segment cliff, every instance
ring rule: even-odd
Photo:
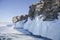
[[[58,12],[60,12],[60,0],[41,0],[41,1],[37,3],[33,3],[33,4],[29,6],[29,10],[28,15],[27,14],[25,19],[24,16],[25,15],[17,16],[16,16],[12,18],[14,22],[14,19],[16,23],[17,22],[28,18],[29,17],[32,19],[34,19],[36,16],[43,15],[44,18],[43,21],[49,21],[53,20],[58,19]]]
[[[60,0],[42,0],[37,3],[33,3],[33,4],[29,6],[29,10],[28,15],[26,15],[16,16],[12,18],[14,20],[12,20],[14,24],[14,28],[21,28],[19,29],[23,28],[24,30],[28,30],[30,32],[34,35],[42,36],[48,38],[49,38],[53,40],[60,40]]]

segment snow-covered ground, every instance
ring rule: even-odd
[[[44,40],[41,38],[37,38],[31,35],[27,35],[24,33],[17,30],[13,28],[14,26],[9,25],[8,23],[9,26],[5,26],[7,25],[3,26],[5,24],[1,25],[0,30],[0,40]],[[8,27],[10,26],[11,26],[12,27]]]
[[[9,23],[6,22],[0,22],[0,27],[5,26]]]
[[[26,35],[14,34],[0,34],[0,38],[2,39],[5,38],[5,40],[7,39],[14,40],[44,40],[40,38],[35,38],[31,36]],[[2,36],[3,36],[3,37],[2,38]]]

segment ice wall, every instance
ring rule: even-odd
[[[41,16],[34,17],[36,18],[32,20],[29,18],[28,19],[28,20],[25,24],[24,21],[17,22],[15,26],[15,28],[22,28],[29,31],[33,34],[36,35],[40,35],[44,37],[50,38],[54,40],[60,40],[60,12],[58,17],[59,18],[53,21],[44,21],[42,20],[43,18],[44,17],[40,18]]]

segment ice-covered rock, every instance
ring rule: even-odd
[[[30,5],[30,9],[28,15],[23,16],[25,15],[23,15],[19,17],[15,18],[17,17],[13,18],[14,19],[13,22],[15,22],[15,28],[22,28],[29,31],[30,32],[35,35],[41,35],[41,36],[49,38],[53,40],[60,40],[60,30],[59,32],[60,28],[59,25],[60,27],[60,13],[57,13],[60,11],[60,1],[58,0],[59,1],[55,0],[41,0],[40,2],[32,5]],[[59,16],[57,15],[59,14]],[[41,17],[41,15],[42,15],[42,16]]]
[[[24,29],[27,30],[28,30],[32,22],[32,21],[29,17],[28,20],[24,25]]]
[[[24,24],[25,20],[21,20],[23,21],[20,21],[14,24],[16,26],[13,28],[23,28],[24,26]]]
[[[28,21],[25,28],[28,29],[28,31],[29,31],[35,35],[40,35],[44,37],[46,37],[54,40],[60,40],[60,35],[59,35],[60,34],[60,14],[59,14],[58,19],[54,20],[54,21],[44,21],[42,20],[43,18],[40,19],[40,17],[37,16],[34,20],[30,21],[30,25]],[[29,24],[29,25],[28,24]],[[27,25],[28,25],[28,26]]]
[[[28,18],[28,15],[26,13],[25,15],[17,16],[12,18],[12,21],[14,25],[14,28],[23,28],[24,27],[24,23],[26,23]]]
[[[28,30],[31,32],[35,35],[40,35],[42,26],[41,23],[42,25],[42,18],[40,19],[41,18],[37,16],[32,22]]]
[[[54,20],[54,21],[46,21],[45,23],[46,23],[45,26],[43,26],[43,31],[42,31],[43,33],[42,33],[42,36],[47,37],[53,39],[53,40],[60,40],[60,13],[58,17],[58,20]],[[46,30],[44,30],[45,28],[44,27],[46,26]],[[43,25],[44,25],[44,24]]]

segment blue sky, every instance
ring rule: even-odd
[[[15,16],[28,13],[29,9],[29,5],[32,5],[30,4],[40,1],[38,0],[0,0],[0,22],[11,22],[13,16]]]

